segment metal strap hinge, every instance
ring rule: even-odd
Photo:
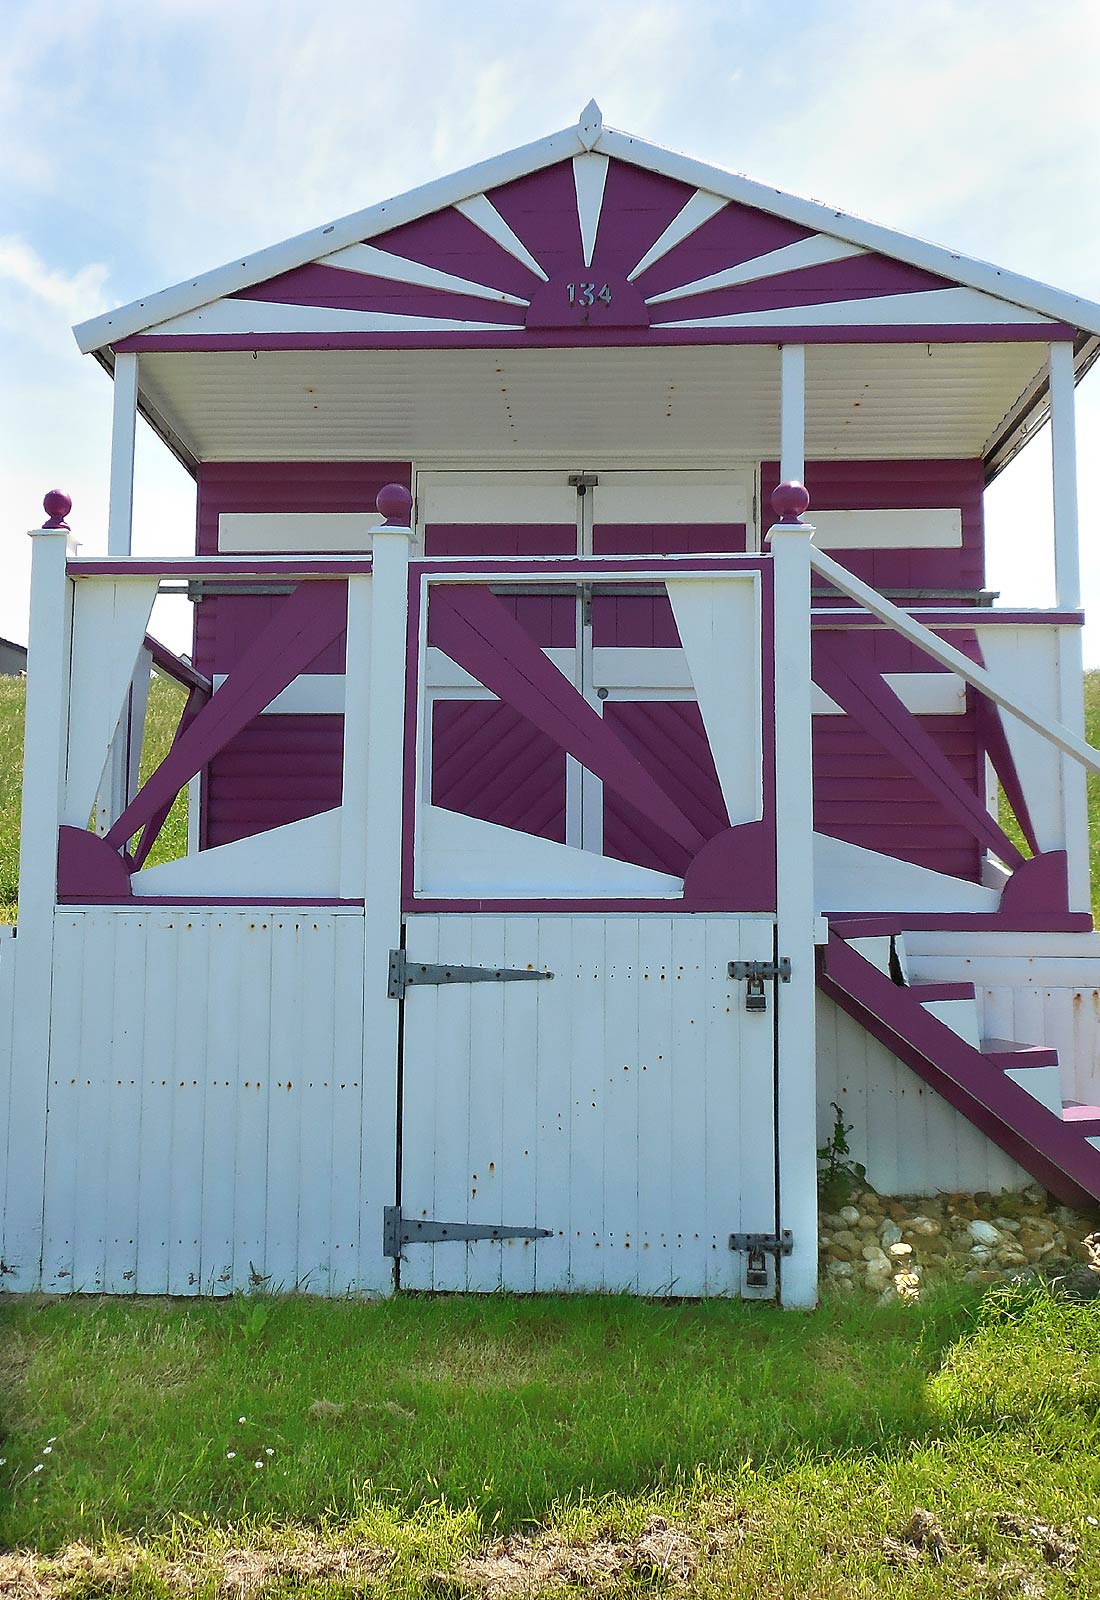
[[[387,1257],[400,1258],[405,1245],[412,1243],[499,1241],[515,1238],[532,1240],[551,1236],[552,1230],[527,1226],[490,1225],[439,1221],[431,1219],[405,1219],[399,1206],[384,1207],[383,1222],[383,1252]]]
[[[555,975],[548,970],[497,968],[410,962],[402,949],[390,950],[387,994],[390,998],[403,999],[408,987],[414,986],[485,982],[532,981],[550,979]]]

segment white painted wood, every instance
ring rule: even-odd
[[[859,299],[801,305],[712,316],[655,322],[664,327],[700,328],[790,326],[836,326],[841,327],[975,324],[1040,326],[1052,320],[1036,312],[969,288],[946,288]]]
[[[889,911],[894,912],[996,912],[1000,898],[998,891],[866,849],[828,835],[813,834],[816,907],[822,913]]]
[[[609,162],[606,156],[587,153],[574,157],[572,165],[577,204],[584,267],[591,267],[598,229]]]
[[[889,934],[846,939],[846,943],[880,972],[890,975],[893,940]]]
[[[432,647],[425,652],[425,682],[429,689],[453,689],[462,691],[462,698],[497,699],[496,695],[439,649]],[[576,665],[576,650],[572,647],[546,647],[543,653],[570,681],[574,681]]]
[[[67,742],[67,768],[62,820],[71,826],[86,827],[107,762],[108,753],[123,716],[158,585],[157,578],[140,580],[82,579],[74,586]],[[120,761],[125,762],[125,743],[120,748]]]
[[[1091,912],[1091,850],[1087,779],[1080,765],[1064,757],[1061,763],[1062,828],[1068,857],[1069,902],[1071,911]],[[1059,690],[1059,716],[1062,723],[1083,741],[1085,733],[1083,647],[1082,630],[1063,628],[1058,630],[1056,655]]]
[[[454,318],[441,318],[352,310],[335,307],[317,307],[244,299],[229,299],[216,301],[155,326],[151,331],[159,335],[360,332],[489,332],[522,331],[522,323],[504,324]]]
[[[421,806],[421,828],[417,864],[417,894],[427,898],[602,898],[606,897],[675,898],[683,894],[683,879],[428,804]]]
[[[548,275],[483,192],[458,201],[455,208],[543,281],[548,281]]]
[[[697,294],[761,280],[779,274],[842,260],[865,253],[861,247],[824,235],[818,234],[715,272],[704,277],[669,289],[647,298],[647,305],[655,305]]]
[[[551,1227],[552,1237],[539,1240],[407,1247],[400,1274],[405,1287],[517,1291],[610,1290],[693,1295],[739,1293],[744,1263],[726,1247],[728,1233],[738,1227],[774,1229],[774,1195],[771,1018],[746,1015],[742,987],[725,976],[729,958],[771,954],[771,920],[713,917],[413,916],[407,919],[407,949],[412,960],[550,967],[555,978],[528,984],[449,985],[410,991],[405,1007],[402,1206],[407,1217]]]
[[[815,865],[814,861],[811,732],[810,599],[810,544],[813,526],[778,524],[767,535],[773,563],[775,711],[775,806],[779,820],[777,859],[777,953],[791,959],[792,981],[780,987],[778,1030],[778,1160],[781,1226],[793,1230],[794,1252],[781,1264],[781,1301],[788,1306],[813,1306],[817,1293],[817,1217],[815,1097]]]
[[[669,579],[666,586],[687,662],[731,827],[763,816],[763,751],[760,596],[755,574],[703,583]],[[738,662],[736,694],[731,693],[730,660]]]
[[[806,354],[804,346],[784,344],[780,351],[780,482],[802,482],[805,475],[805,424]]]
[[[919,647],[929,656],[981,691],[1089,770],[1100,773],[1100,753],[1070,728],[1043,715],[1042,711],[1021,697],[1003,689],[997,679],[973,663],[955,647],[943,641],[914,617],[894,605],[870,586],[849,573],[829,556],[817,550],[811,552],[811,566],[817,573]]]
[[[964,715],[966,711],[966,687],[954,674],[934,672],[883,673],[883,680],[901,700],[906,709],[918,715]],[[843,710],[815,685],[812,689],[812,715],[844,715]]]
[[[298,676],[266,706],[261,714],[343,715],[345,711],[345,697],[349,678],[344,674],[305,673]],[[226,680],[227,674],[215,674],[212,681],[216,690]],[[369,584],[369,577],[361,580]]]
[[[337,552],[364,553],[370,551],[373,531],[383,520],[380,513],[372,511],[335,513],[269,512],[220,513],[218,521],[218,545],[220,553],[326,553]]]
[[[6,1181],[7,1155],[12,1128],[11,1118],[13,1089],[13,1037],[15,994],[15,964],[16,948],[13,927],[0,926],[0,1148],[5,1154],[4,1170],[0,1171],[0,1215],[0,1253],[7,1262],[10,1258],[7,1252],[5,1223],[7,1202]]]
[[[138,355],[121,351],[115,355],[110,470],[108,530],[108,553],[112,556],[131,554],[132,537],[134,469],[139,376]]]
[[[65,530],[33,532],[20,849],[19,936],[16,947],[18,1005],[14,1014],[12,1052],[19,1069],[12,1078],[9,1127],[20,1135],[9,1143],[5,1168],[4,1260],[15,1269],[4,1277],[7,1289],[26,1289],[39,1279],[43,1236],[44,1156],[57,859],[57,833],[61,810],[67,723],[72,590],[65,573],[69,537]]]
[[[981,1049],[981,1038],[978,1009],[976,998],[938,999],[924,999],[920,996],[919,986],[913,991],[925,1011],[942,1022],[974,1049]]]
[[[529,301],[485,284],[438,269],[367,244],[355,244],[320,259],[319,264],[355,273],[489,300],[525,308]]]
[[[848,1135],[853,1158],[866,1164],[869,1180],[881,1194],[918,1196],[949,1192],[1020,1190],[1032,1181],[1029,1175],[830,1000],[818,994],[818,1133],[821,1144],[831,1136],[834,1117],[831,1102],[838,1103],[851,1130]]]
[[[997,683],[1013,695],[1022,694],[1053,723],[1060,718],[1061,704],[1058,666],[1059,629],[1043,627],[1006,628],[979,625],[976,631],[986,669]],[[1012,716],[1002,716],[1002,724],[1027,801],[1040,847],[1044,850],[1064,849],[1066,844],[1063,776],[1069,764],[1043,734]]]
[[[131,876],[132,891],[140,897],[240,897],[338,898],[340,883],[342,806],[143,870]]]
[[[65,1292],[227,1293],[267,1283],[336,1293],[385,1289],[378,1273],[359,1271],[358,1217],[363,1163],[363,914],[312,910],[257,913],[226,908],[184,913],[106,909],[57,912],[57,962],[67,981],[54,995],[42,1287]],[[0,1005],[8,949],[0,939]]]
[[[664,472],[615,470],[599,473],[599,483],[591,493],[594,504],[594,519],[597,524],[631,524],[668,527],[674,531],[678,525],[698,523],[750,523],[754,475],[749,471],[710,471],[680,470]]]
[[[1050,345],[1048,355],[1052,444],[1052,475],[1056,601],[1059,608],[1076,609],[1081,603],[1080,567],[1078,544],[1078,506],[1075,416],[1075,392],[1074,353],[1072,342],[1057,342]]]
[[[394,1131],[397,1125],[398,1004],[387,995],[390,950],[401,943],[405,704],[408,612],[408,570],[411,530],[385,526],[376,531],[373,558],[368,683],[369,746],[365,788],[366,834],[364,856],[366,918],[363,978],[363,1028],[366,1041],[362,1127],[363,1181],[360,1190],[360,1273],[388,1289],[392,1287],[392,1264],[383,1254],[383,1208],[396,1202],[398,1187]]]
[[[1062,1112],[1062,1091],[1060,1070],[1058,1066],[1006,1068],[1005,1075],[1053,1113],[1060,1117]]]
[[[534,524],[575,525],[578,517],[576,491],[568,485],[565,470],[509,472],[459,471],[418,471],[416,482],[418,530],[433,523],[481,526],[497,524],[520,525]]]
[[[729,203],[725,197],[700,188],[689,199],[628,274],[628,280],[633,281],[724,208]]]
[[[814,511],[815,547],[821,549],[864,549],[879,548],[932,549],[960,548],[962,544],[962,523],[959,508],[905,508],[903,509]]]

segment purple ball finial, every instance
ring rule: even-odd
[[[411,493],[404,485],[394,483],[384,485],[376,497],[376,507],[385,519],[385,525],[403,528],[410,527],[413,502]]]
[[[797,524],[801,522],[802,514],[809,508],[810,496],[804,485],[797,481],[786,481],[780,483],[771,495],[771,505],[781,524]]]
[[[72,506],[71,498],[59,490],[51,490],[43,497],[43,508],[48,516],[43,525],[44,529],[68,531],[68,525],[65,520]]]

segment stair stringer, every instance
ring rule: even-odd
[[[827,945],[819,950],[818,984],[821,990],[1026,1171],[1067,1204],[1090,1207],[1100,1196],[1100,1151],[957,1035],[950,1027],[925,1011],[910,989],[897,985],[831,932]]]

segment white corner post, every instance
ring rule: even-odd
[[[811,725],[810,595],[810,549],[813,527],[793,520],[773,525],[766,539],[773,558],[774,592],[775,756],[777,844],[777,912],[778,954],[791,958],[791,984],[778,986],[777,1149],[780,1227],[793,1232],[793,1254],[780,1260],[780,1300],[785,1307],[806,1308],[816,1305],[818,1261],[815,1001],[816,994]]]
[[[396,1203],[398,1178],[396,1167],[398,1100],[397,1072],[400,1010],[398,1002],[388,996],[389,952],[401,944],[405,696],[410,528],[386,525],[374,529],[369,599],[349,589],[348,709],[355,723],[345,729],[345,745],[358,745],[345,758],[344,828],[352,830],[351,850],[341,856],[349,874],[360,869],[365,912],[363,1111],[360,1260],[361,1287],[368,1292],[389,1293],[394,1288],[393,1262],[383,1254],[383,1207]],[[353,649],[360,662],[366,644],[366,684],[354,682]],[[356,856],[355,832],[362,838],[362,856]]]
[[[0,1180],[5,1185],[2,1254],[7,1270],[4,1287],[26,1291],[40,1282],[44,1193],[46,1120],[53,980],[58,838],[66,766],[72,602],[65,562],[69,553],[69,530],[63,526],[33,530],[29,645],[27,675],[16,962],[16,1003],[13,1022],[13,1070],[7,1164]]]
[[[133,353],[120,353],[115,356],[114,376],[108,531],[108,555],[113,556],[129,556],[132,552],[133,495],[138,387],[138,356]]]
[[[1049,345],[1048,362],[1052,442],[1052,474],[1056,603],[1059,609],[1078,609],[1081,600],[1078,539],[1078,520],[1073,345],[1067,341]]]
[[[1075,611],[1081,604],[1075,411],[1075,374],[1072,342],[1061,341],[1048,346],[1048,371],[1050,394],[1055,583],[1057,608]],[[1063,755],[1060,760],[1063,819],[1062,828],[1068,859],[1070,910],[1088,912],[1091,906],[1087,782],[1083,768]],[[1060,720],[1077,735],[1084,736],[1083,671],[1080,627],[1062,627],[1057,630]]]
[[[780,482],[804,482],[805,470],[805,346],[784,344],[780,348]]]

